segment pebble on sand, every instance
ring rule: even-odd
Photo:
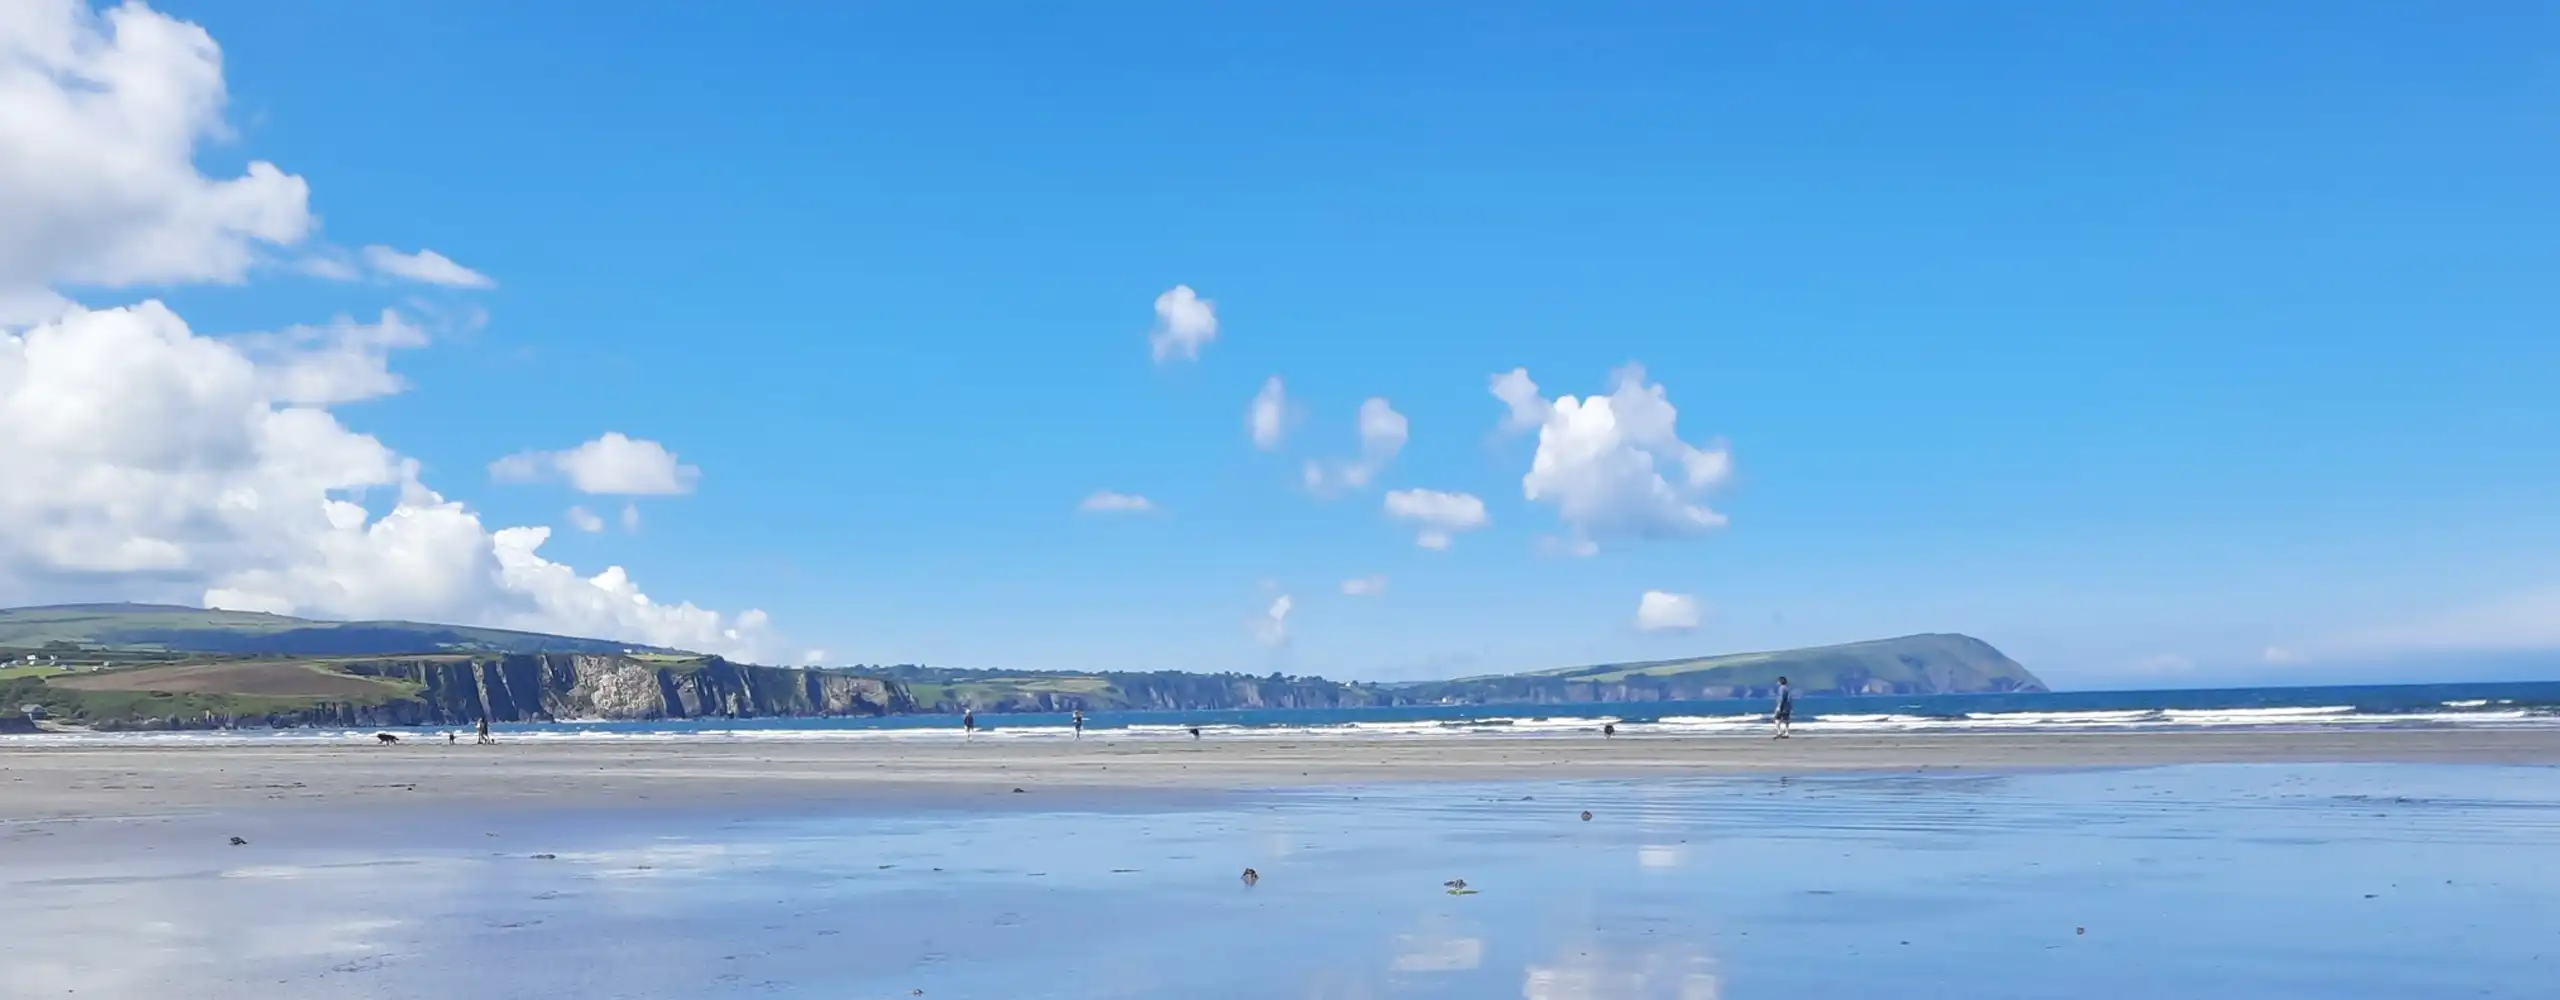
[[[228,839],[231,846],[245,846],[249,843],[244,838],[237,836],[233,836]]]
[[[1243,870],[1241,877],[1242,882],[1247,885],[1252,885],[1258,882],[1259,877],[1258,872],[1254,869],[1249,867]]]
[[[1580,812],[1580,819],[1587,822],[1593,819],[1593,813],[1587,810]]]

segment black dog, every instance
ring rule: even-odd
[[[388,732],[376,733],[376,738],[379,744],[384,745],[397,744],[400,740],[400,736]]]

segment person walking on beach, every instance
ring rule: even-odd
[[[964,709],[963,721],[964,737],[973,737],[976,726],[973,709]]]
[[[1776,706],[1774,714],[1775,738],[1784,739],[1791,735],[1791,726],[1793,698],[1787,677],[1782,676],[1777,679],[1776,694]]]
[[[476,731],[475,745],[490,745],[494,743],[488,719],[484,714],[477,722]]]
[[[1084,715],[1080,709],[1072,711],[1071,721],[1075,739],[1080,740],[1082,731],[1084,727]]]

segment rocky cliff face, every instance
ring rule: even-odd
[[[1381,689],[1314,678],[1270,678],[1228,674],[1165,673],[1137,674],[1112,673],[1099,675],[1108,682],[1102,690],[1087,692],[1041,690],[979,691],[966,696],[944,695],[919,704],[919,711],[950,714],[969,708],[984,712],[1042,712],[1138,710],[1213,710],[1289,708],[1340,708],[1398,704]]]
[[[398,682],[417,690],[412,695],[369,704],[329,703],[257,717],[151,720],[150,728],[190,728],[220,726],[343,726],[470,725],[485,717],[495,723],[589,719],[614,720],[892,714],[917,710],[905,687],[883,679],[814,670],[737,664],[716,658],[674,666],[619,655],[510,654],[479,657],[390,658],[337,664],[344,673]]]

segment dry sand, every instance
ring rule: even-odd
[[[297,805],[364,808],[696,806],[784,808],[940,798],[984,801],[987,797],[1121,791],[1211,792],[1291,786],[1433,781],[1640,777],[1653,775],[2111,768],[2207,763],[2459,763],[2560,765],[2560,728],[2306,731],[1874,735],[1804,737],[1782,742],[1759,738],[1537,738],[1452,735],[1418,739],[1209,740],[1103,737],[1080,742],[853,740],[785,744],[746,742],[513,742],[491,747],[434,743],[293,745],[66,744],[0,739],[0,819],[108,817],[199,810],[238,811]]]

